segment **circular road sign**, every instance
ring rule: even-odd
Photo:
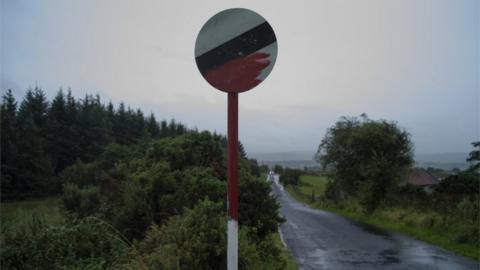
[[[241,8],[234,8],[222,11],[213,16],[204,24],[197,37],[195,47],[195,57],[197,65],[203,77],[214,87],[222,91],[235,93],[247,91],[253,88],[265,79],[271,71],[275,62],[277,54],[277,45],[275,33],[269,23],[260,15],[250,10]]]

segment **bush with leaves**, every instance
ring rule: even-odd
[[[394,191],[390,193],[388,197],[385,199],[384,206],[389,207],[394,207],[411,208],[419,210],[426,210],[431,209],[432,205],[432,201],[430,196],[424,189],[423,187],[416,186],[409,184],[405,184],[394,188]]]
[[[208,197],[212,201],[217,202],[221,202],[225,201],[226,195],[226,182],[215,177],[212,168],[194,167],[181,171],[177,171],[175,174],[176,181],[178,184],[178,192],[176,192],[176,208],[182,207],[190,208],[194,206],[200,201]]]
[[[298,185],[300,181],[300,177],[302,173],[302,171],[296,169],[286,168],[284,171],[283,175],[280,177],[280,181],[285,185],[289,185],[296,186]]]
[[[141,239],[150,223],[163,224],[171,216],[181,214],[185,208],[192,208],[200,201],[208,197],[212,201],[225,204],[226,194],[225,156],[219,139],[207,132],[193,133],[154,141],[143,148],[146,153],[129,157],[122,154],[132,151],[128,148],[110,145],[95,162],[87,164],[78,163],[66,170],[64,181],[83,184],[95,182],[99,189],[99,204],[82,204],[91,206],[90,214],[104,218],[130,239]],[[252,228],[259,240],[276,231],[278,224],[283,220],[278,217],[278,204],[270,195],[270,186],[265,182],[252,175],[252,163],[242,156],[240,164],[240,222]],[[83,216],[87,209],[82,209],[79,202],[73,203],[74,199],[79,201],[82,193],[81,189],[66,185],[64,202],[67,209],[74,212],[81,211],[77,216]],[[104,162],[104,160],[115,160],[110,156],[119,156],[121,162]],[[82,175],[94,181],[83,181],[78,178]]]
[[[469,243],[480,244],[480,231],[478,226],[480,222],[480,177],[476,171],[468,169],[464,171],[446,178],[437,185],[432,195],[433,205],[433,209],[439,213],[443,218],[443,225],[447,227],[451,224],[457,224],[460,219],[463,223],[455,229],[458,241],[462,243]]]
[[[73,184],[79,187],[90,186],[99,184],[97,165],[94,163],[85,163],[79,160],[77,160],[74,164],[66,168],[61,174],[62,183],[67,184]]]
[[[99,206],[99,188],[96,186],[88,186],[81,188],[74,184],[66,184],[64,187],[64,193],[62,198],[63,200],[63,204],[66,210],[74,213],[76,217],[81,218],[89,216],[94,214]]]
[[[226,205],[226,190],[225,151],[218,137],[213,136],[207,132],[199,133],[193,132],[176,137],[155,140],[141,148],[137,148],[111,145],[94,162],[86,164],[78,163],[67,169],[63,175],[65,183],[64,206],[71,213],[77,217],[93,216],[104,219],[128,240],[140,243],[130,250],[132,255],[119,263],[125,268],[174,269],[225,269]],[[272,235],[277,233],[278,226],[283,220],[278,213],[279,206],[274,198],[270,196],[271,187],[267,182],[252,175],[253,163],[242,156],[239,169],[240,181],[239,204],[241,231],[240,235],[241,265],[242,269],[264,269],[267,262],[269,269],[283,269],[284,263],[279,257],[279,250],[272,242]],[[133,151],[144,151],[143,154],[124,155]],[[92,180],[83,181],[76,177],[80,175]],[[154,245],[149,244],[153,239],[159,242]],[[95,189],[91,189],[90,183],[95,183]]]
[[[253,176],[258,177],[260,176],[262,171],[256,159],[249,159],[245,158],[240,160],[243,161],[247,164],[244,166],[248,166],[249,168],[249,170]],[[268,171],[263,171],[266,172]]]
[[[249,233],[254,241],[259,242],[269,236],[269,235],[278,231],[278,225],[285,220],[279,216],[279,207],[275,198],[270,195],[271,188],[270,184],[263,179],[253,177],[244,170],[240,170],[239,202],[239,222],[241,226],[246,226],[250,227]]]
[[[225,158],[224,151],[218,139],[217,139],[208,132],[197,133],[193,132],[178,137],[154,141],[147,153],[147,158],[153,160],[162,160],[167,162],[172,170],[180,170],[192,167],[204,167],[212,169],[218,178],[224,178],[226,174]]]
[[[130,256],[126,257],[119,267],[123,269],[146,269],[193,270],[215,270],[226,269],[226,218],[224,214],[224,206],[221,202],[215,203],[207,199],[202,201],[192,209],[186,209],[182,215],[171,217],[168,222],[161,226],[153,225],[148,230],[144,239],[136,244],[130,251]],[[239,234],[239,269],[266,269],[266,264],[272,269],[284,269],[286,263],[278,256],[279,250],[272,243],[271,238],[267,238],[257,245],[249,240],[247,227],[242,227]]]

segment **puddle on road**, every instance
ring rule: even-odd
[[[385,267],[396,265],[393,268],[397,267],[400,262],[398,257],[399,251],[394,249],[388,249],[384,250],[379,253],[356,249],[332,249],[324,251],[318,250],[309,253],[303,260],[304,263],[309,262],[309,266],[313,264],[322,267],[316,269],[334,269],[338,270],[347,269],[382,269]]]
[[[382,265],[384,265],[395,264],[400,263],[400,259],[398,258],[399,252],[399,250],[393,249],[387,249],[382,251],[378,254],[382,263]]]

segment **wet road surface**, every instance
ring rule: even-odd
[[[273,192],[281,206],[280,212],[287,220],[280,228],[282,239],[297,261],[301,270],[325,269],[342,270],[390,269],[407,270],[411,269],[420,270],[438,269],[445,270],[480,269],[479,262],[453,254],[436,247],[400,234],[387,232],[365,224],[361,224],[329,212],[313,209],[294,200],[289,195],[278,182],[278,175],[273,175],[269,177],[273,182]]]

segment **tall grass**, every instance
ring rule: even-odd
[[[64,221],[64,217],[61,212],[61,202],[59,197],[51,197],[42,199],[14,202],[0,203],[0,228],[1,232],[5,232],[7,230],[28,230],[36,227],[35,224],[41,223],[47,225],[53,225],[62,223]]]

